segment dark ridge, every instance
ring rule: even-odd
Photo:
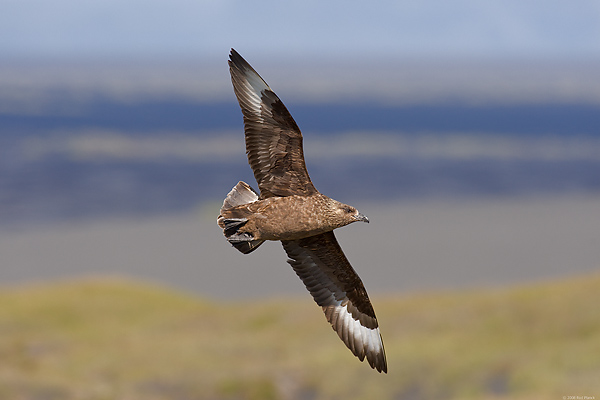
[[[403,106],[388,106],[376,104],[319,104],[289,103],[288,107],[303,132],[315,131],[325,134],[353,130],[377,130],[410,132],[465,132],[508,133],[528,135],[554,134],[558,135],[577,134],[600,135],[600,106],[591,104],[540,104],[475,106],[471,105],[442,103],[438,104]],[[117,130],[135,134],[166,131],[195,132],[236,129],[242,129],[242,117],[238,107],[234,102],[220,103],[205,103],[174,99],[127,104],[101,98],[86,103],[74,105],[75,112],[71,115],[52,113],[41,115],[0,114],[0,136],[13,133],[42,132],[57,130],[73,130],[89,128]]]

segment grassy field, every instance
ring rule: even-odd
[[[18,400],[109,399],[135,400],[252,399],[561,399],[566,395],[600,399],[600,274],[509,288],[374,297],[389,362],[389,375],[380,375],[354,358],[337,337],[309,296],[258,301],[214,302],[162,287],[115,278],[68,281],[1,288],[0,297],[0,398]]]

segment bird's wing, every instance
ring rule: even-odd
[[[381,372],[387,372],[387,366],[384,348],[375,314],[363,284],[345,256],[332,231],[318,235],[291,241],[282,241],[283,246],[290,259],[288,261],[307,288],[318,305],[322,307],[327,319],[349,349],[362,361],[366,357],[371,367]]]
[[[277,196],[302,195],[311,195],[317,192],[310,179],[305,164],[302,142],[302,134],[296,123],[287,109],[278,97],[258,74],[235,50],[231,49],[229,64],[231,77],[235,93],[243,113],[245,129],[246,148],[247,156],[260,190],[262,198]]]

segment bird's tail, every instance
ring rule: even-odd
[[[248,222],[248,211],[244,208],[236,208],[236,207],[254,202],[258,200],[258,195],[249,185],[244,182],[240,181],[228,194],[224,201],[220,211],[220,214],[217,220],[218,225],[222,228],[225,236],[232,245],[242,253],[247,254],[253,251],[262,244],[265,240],[254,240],[252,235],[246,232],[241,232],[238,230]]]

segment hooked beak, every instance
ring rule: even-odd
[[[354,215],[354,219],[357,221],[360,221],[364,222],[369,223],[369,220],[367,216],[361,213],[358,213]]]

